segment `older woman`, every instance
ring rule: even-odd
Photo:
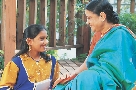
[[[91,54],[87,57],[85,65],[81,65],[80,69],[79,69],[75,71],[78,75],[72,80],[66,84],[64,85],[57,85],[55,89],[56,90],[118,90],[130,90],[134,87],[134,83],[136,80],[136,71],[133,60],[136,60],[136,45],[135,36],[129,29],[122,25],[118,24],[119,22],[118,14],[113,11],[113,8],[110,3],[106,0],[94,0],[90,2],[89,2],[86,7],[85,13],[87,17],[87,22],[91,28],[94,32],[101,32],[101,37],[99,41],[96,44],[91,52]],[[87,66],[87,70],[85,70],[86,65]]]

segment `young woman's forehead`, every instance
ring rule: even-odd
[[[37,36],[48,36],[47,33],[47,31],[46,30],[42,30],[42,32],[41,30]]]

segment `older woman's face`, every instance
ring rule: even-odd
[[[87,17],[87,22],[86,23],[90,26],[92,31],[95,32],[101,31],[102,27],[103,27],[103,23],[101,19],[101,16],[99,16],[96,14],[95,14],[92,12],[88,10],[85,10],[85,13]]]

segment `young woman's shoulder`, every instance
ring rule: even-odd
[[[15,56],[17,57],[13,57],[12,60],[19,68],[20,62],[21,64],[21,60],[20,56]]]

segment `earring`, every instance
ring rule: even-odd
[[[31,46],[29,46],[29,51],[31,51]]]

